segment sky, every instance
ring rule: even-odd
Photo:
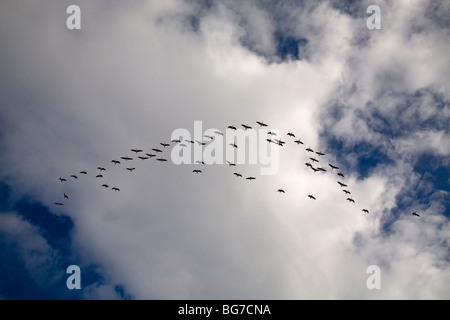
[[[7,1],[0,3],[0,299],[85,299],[90,300],[137,299],[450,299],[450,105],[450,5],[448,1],[173,1]],[[68,266],[80,266],[81,289],[67,288]],[[69,29],[67,8],[75,3],[80,9],[80,29]],[[368,29],[368,6],[379,6],[381,29]],[[156,148],[163,151],[150,159],[137,159]],[[327,170],[315,172],[304,163]],[[374,289],[368,283],[373,280],[378,284]],[[281,147],[273,139],[285,141]]]

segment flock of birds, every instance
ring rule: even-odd
[[[188,144],[195,144],[196,141],[200,146],[204,146],[208,142],[196,140],[187,140],[183,141],[176,139],[169,143],[161,142],[159,147],[152,148],[150,152],[145,152],[143,149],[133,148],[129,150],[135,154],[135,156],[142,161],[153,158],[162,163],[169,160],[162,156],[164,148],[171,146],[171,143],[184,147],[188,147]],[[320,162],[316,156],[321,157],[326,154],[319,151],[315,151],[309,147],[304,150],[311,155],[305,165],[314,172],[327,172],[327,167],[319,166]],[[337,182],[347,197],[346,200],[355,204],[355,200],[351,197],[351,193],[348,189],[348,185],[340,180],[345,178],[344,174],[338,170],[340,169],[336,164],[328,163],[331,171],[337,170],[336,174],[339,178]],[[282,138],[277,136],[275,132],[269,131],[267,134],[267,142],[283,147],[286,143]],[[135,161],[134,157],[126,156],[122,156],[119,161],[117,158],[109,161],[115,165],[121,164],[123,160],[126,163]],[[72,174],[67,178],[59,177],[59,181],[65,182],[69,179],[78,179],[80,175],[87,175],[88,173],[85,169],[76,174]],[[98,166],[95,178],[100,179],[104,178],[105,167]],[[293,141],[298,145],[303,145],[304,143],[296,137],[294,133],[290,132],[286,135],[291,139],[297,139]],[[121,190],[116,186],[111,187],[106,183],[102,183],[100,186],[106,189],[110,189],[117,192]],[[256,121],[260,128],[268,127],[267,124],[261,121]],[[126,166],[126,170],[132,172],[137,168],[133,166]],[[192,172],[196,174],[201,174],[202,170],[196,167]],[[232,174],[238,178],[243,178],[242,174],[237,171]],[[210,141],[215,139],[213,136],[207,135],[202,136]],[[246,124],[240,124],[246,130],[253,128]],[[244,179],[251,181],[257,178],[253,176],[248,176]],[[307,197],[312,200],[317,200],[313,194],[308,194]],[[237,126],[231,125],[226,128],[232,130],[237,130]],[[236,164],[229,161],[226,163],[231,167],[236,167]],[[240,147],[235,143],[229,143],[232,147],[237,149]],[[287,193],[282,187],[277,190],[278,193]],[[64,206],[63,202],[59,201],[54,204],[58,206]],[[70,198],[67,194],[63,192],[63,197],[65,200]],[[369,209],[363,208],[361,212],[369,213]],[[215,131],[215,134],[224,136],[221,131]],[[419,217],[421,216],[414,211],[411,215]],[[206,164],[202,161],[196,161],[196,164]],[[55,212],[55,218],[60,218]]]

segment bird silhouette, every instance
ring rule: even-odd
[[[342,187],[347,187],[347,185],[339,181],[336,182]]]
[[[310,148],[306,148],[306,151],[309,152],[314,152],[314,150]]]
[[[72,178],[77,179],[79,178],[75,175],[71,175]]]
[[[112,190],[116,191],[120,191],[120,189],[116,187],[112,187]]]
[[[295,140],[294,142],[299,145],[299,144],[303,144],[304,143],[300,140]]]
[[[237,128],[233,125],[231,125],[227,127],[228,129],[237,130]]]
[[[194,140],[200,145],[198,146],[205,145],[206,145],[206,142],[202,142],[197,140]]]
[[[134,159],[133,158],[125,156],[126,157],[122,157],[120,158],[126,161],[130,161]]]
[[[318,154],[320,156],[326,155],[324,153],[320,152],[316,152],[316,154]]]
[[[142,152],[143,150],[135,148],[133,149],[131,149],[131,151],[137,153],[135,154]]]
[[[168,160],[164,158],[158,158],[157,161],[164,162]]]
[[[259,127],[267,127],[267,123],[266,125],[265,123],[260,121],[256,121],[257,124],[261,126]]]
[[[104,176],[102,174],[98,174],[97,176],[96,174],[96,178],[101,178]]]
[[[338,169],[340,168],[331,164],[328,165],[333,169]]]
[[[252,127],[248,125],[242,124],[241,123],[242,128],[243,126],[245,130],[250,129],[252,129]]]
[[[250,176],[245,179],[252,181],[250,180],[255,180],[256,178],[252,176]]]
[[[316,199],[313,195],[309,195],[307,196],[311,199],[316,200]]]
[[[368,213],[370,212],[366,209],[362,209],[363,212]]]
[[[295,134],[291,132],[287,133],[287,135],[291,137],[295,137]]]
[[[198,169],[195,169],[191,172],[197,173],[195,174],[202,173],[202,171]]]
[[[116,164],[120,164],[120,161],[113,159],[115,160],[111,160],[111,162],[115,164],[116,166]]]
[[[130,167],[128,168],[125,169],[128,170],[131,172],[136,169],[135,168],[135,167]]]
[[[78,172],[81,174],[87,175],[87,172],[83,170],[83,171]]]
[[[163,147],[167,147],[171,145],[167,143],[160,143]]]
[[[64,178],[60,177],[59,180],[62,182],[68,181]]]
[[[351,202],[355,203],[355,200],[351,198],[347,198],[346,201],[347,199],[350,203]]]
[[[103,184],[102,187],[106,188],[110,188],[109,187],[107,184]]]
[[[285,191],[281,188],[276,191],[280,193],[285,193]]]
[[[236,166],[236,164],[234,163],[229,162],[231,161],[227,161],[227,164],[230,166]]]
[[[420,217],[419,213],[418,215],[417,212],[412,212],[412,215],[415,216]]]
[[[102,167],[97,167],[98,170],[102,171],[106,171],[106,168]]]
[[[152,150],[158,153],[161,153],[163,151],[157,148],[153,148]]]
[[[67,194],[65,192],[64,194],[64,198],[67,199],[69,198]]]
[[[242,177],[242,174],[238,173],[234,172],[236,173],[232,173],[237,177]]]
[[[55,202],[55,205],[61,206],[65,205],[63,203],[59,202]]]

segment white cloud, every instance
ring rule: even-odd
[[[54,251],[41,234],[38,228],[22,218],[15,213],[2,213],[0,216],[0,231],[9,245],[17,254],[20,260],[23,261],[24,267],[28,274],[23,277],[29,276],[39,287],[45,290],[50,287],[61,278],[63,272],[59,273],[55,273],[55,269],[58,259],[57,252]]]

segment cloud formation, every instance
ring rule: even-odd
[[[206,5],[193,1],[139,1],[128,4],[81,1],[82,30],[65,29],[65,3],[32,4],[8,1],[0,4],[0,67],[3,71],[0,77],[0,146],[5,153],[0,160],[0,179],[12,187],[15,197],[31,197],[57,213],[54,203],[65,192],[70,196],[60,214],[73,220],[72,245],[82,260],[98,265],[105,279],[84,289],[86,299],[119,298],[118,285],[129,297],[139,299],[333,299],[352,298],[383,299],[428,298],[450,298],[448,255],[449,228],[445,200],[449,190],[424,185],[423,177],[415,168],[422,154],[432,154],[437,169],[449,164],[448,35],[444,19],[438,17],[446,5],[423,1],[382,3],[382,30],[367,30],[365,6],[342,6],[333,2],[255,2],[219,1]],[[202,121],[204,127],[225,131],[228,125],[264,121],[289,141],[280,151],[280,171],[274,176],[258,176],[255,181],[239,181],[228,166],[204,166],[201,175],[192,174],[193,166],[133,160],[134,172],[127,172],[122,164],[116,167],[109,161],[130,154],[131,147],[150,149],[169,139],[175,128],[192,130],[196,120]],[[348,203],[327,163],[339,164],[356,204]],[[308,147],[327,153],[320,161],[329,171],[316,174],[303,164],[309,160]],[[366,285],[367,267],[374,264],[381,266],[382,290],[369,290]],[[17,216],[2,214],[0,218],[14,225],[35,229]],[[77,173],[86,169],[89,175],[62,184],[57,178]],[[244,164],[237,169],[248,175],[257,175],[260,167]],[[43,241],[32,241],[46,257],[54,252]],[[42,256],[33,264],[42,279],[52,278],[40,267]],[[94,177],[98,166],[106,166],[105,179],[100,182]],[[292,130],[306,144],[297,145],[285,135]],[[30,243],[22,232],[11,235],[24,247]],[[121,187],[118,194],[99,186],[104,182]],[[409,214],[418,209],[422,216],[417,220]],[[413,190],[428,190],[424,197]],[[307,194],[315,194],[317,201],[309,200]],[[370,214],[361,213],[361,208],[369,208]],[[282,186],[286,194],[275,192]]]

